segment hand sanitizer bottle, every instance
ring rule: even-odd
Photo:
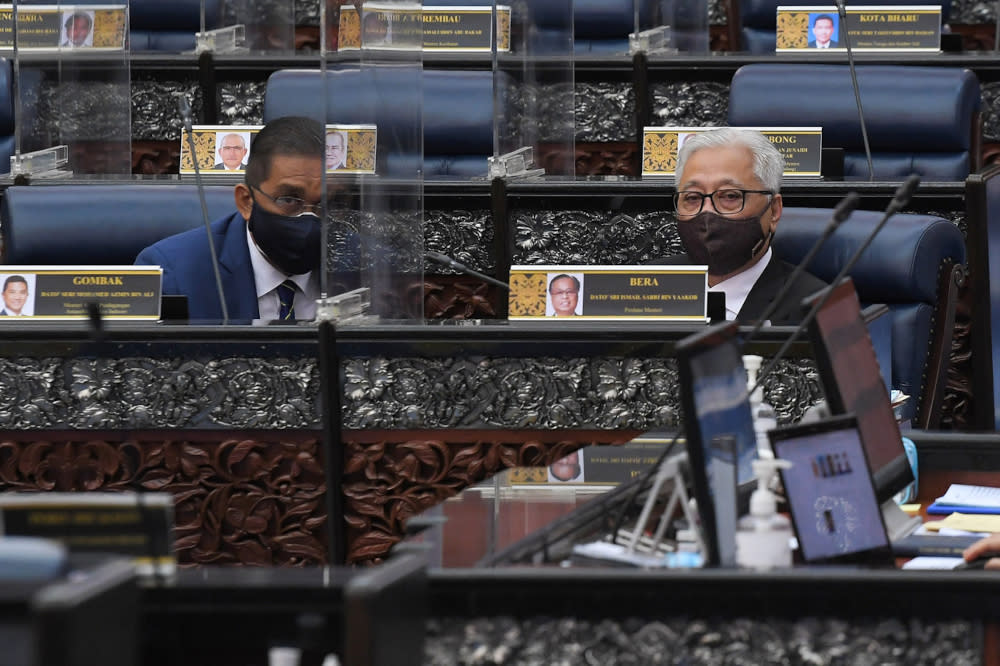
[[[763,398],[763,386],[758,386],[750,396],[751,408],[756,438],[758,458],[767,459],[773,458],[767,434],[771,430],[777,427],[777,418],[774,410]],[[744,355],[743,362],[748,374],[748,382],[747,389],[751,390],[757,382],[758,375],[763,359],[757,355]]]
[[[792,466],[788,461],[773,458],[754,460],[753,469],[757,482],[757,487],[751,496],[750,505],[750,514],[743,517],[738,521],[736,539],[736,558],[738,566],[746,568],[763,569],[790,567],[792,563],[791,539],[792,533],[789,519],[776,511],[777,502],[775,496],[768,488],[771,477],[777,469]]]

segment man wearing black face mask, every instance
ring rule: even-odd
[[[779,192],[784,165],[783,157],[767,138],[755,131],[724,128],[689,137],[677,158],[677,191],[674,196],[678,230],[687,255],[668,258],[660,263],[708,265],[709,291],[723,291],[726,296],[726,319],[756,320],[775,298],[795,267],[773,256],[771,242],[782,213],[782,199]],[[827,285],[811,274],[803,273],[771,316],[771,323],[791,324],[801,319],[801,300]]]
[[[272,121],[255,136],[245,174],[245,182],[235,186],[236,213],[213,223],[211,228],[230,319],[238,320],[314,319],[319,289],[322,184],[325,155],[324,129],[319,123],[306,118],[286,117]],[[186,295],[190,319],[218,319],[222,317],[205,229],[200,228],[169,237],[141,251],[135,264],[163,266],[163,293]]]

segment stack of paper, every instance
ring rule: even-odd
[[[927,508],[927,514],[949,514],[954,512],[969,514],[1000,514],[1000,488],[959,484],[952,484],[946,493]]]

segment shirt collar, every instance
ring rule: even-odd
[[[727,320],[733,320],[742,308],[752,288],[763,273],[772,257],[772,252],[770,246],[761,259],[749,268],[709,288],[709,291],[726,293],[726,300]]]

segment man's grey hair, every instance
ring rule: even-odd
[[[688,138],[684,143],[679,153],[675,172],[679,179],[689,157],[697,151],[705,148],[731,146],[743,146],[750,150],[753,157],[753,172],[765,189],[778,193],[780,189],[784,167],[784,158],[778,149],[763,135],[759,131],[725,127],[697,134]]]

